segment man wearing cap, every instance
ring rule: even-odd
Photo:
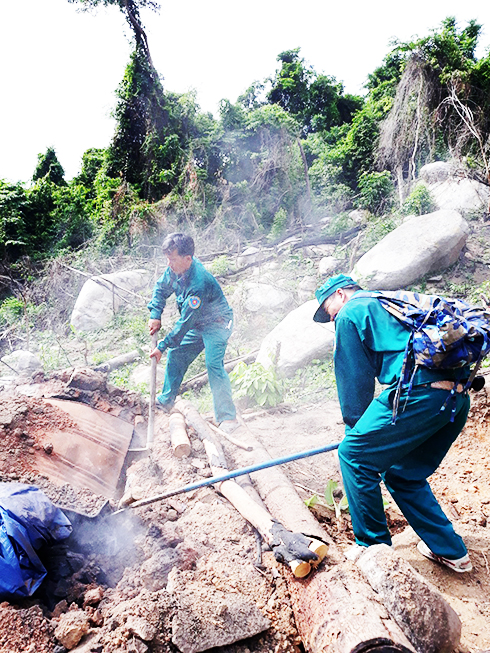
[[[433,495],[427,479],[437,468],[465,424],[469,408],[469,398],[466,393],[455,394],[455,420],[451,422],[451,409],[441,410],[447,397],[447,389],[443,389],[440,382],[456,380],[452,370],[431,370],[421,367],[416,372],[410,393],[403,385],[397,420],[392,423],[393,402],[410,333],[408,329],[386,310],[376,297],[362,291],[352,278],[342,274],[331,278],[315,292],[319,305],[313,319],[318,322],[335,321],[336,346],[334,360],[338,394],[345,425],[345,436],[339,447],[339,459],[356,541],[361,546],[384,543],[391,545],[379,484],[382,480],[409,523],[421,539],[417,548],[424,556],[437,561],[458,572],[471,571],[472,566],[465,546]],[[378,396],[374,396],[376,379],[386,388]]]
[[[224,356],[233,325],[233,313],[217,281],[194,255],[194,242],[191,237],[182,233],[171,233],[163,242],[162,249],[167,258],[168,266],[161,278],[156,283],[151,300],[147,306],[150,311],[149,328],[151,336],[161,329],[161,315],[169,297],[175,292],[180,317],[171,331],[161,340],[150,355],[160,361],[163,352],[167,349],[167,361],[163,389],[156,399],[156,407],[168,412],[172,407],[186,371],[193,361],[204,348],[207,372],[212,393],[216,420],[223,430],[231,432],[238,426],[229,378],[224,368]]]

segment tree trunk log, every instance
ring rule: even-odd
[[[381,544],[362,549],[355,562],[371,586],[377,593],[392,616],[404,631],[418,653],[450,653],[458,648],[461,634],[461,623],[457,614],[436,589],[432,586],[389,546]]]
[[[293,532],[300,532],[326,541],[330,545],[328,557],[330,564],[342,562],[344,557],[334,544],[328,534],[321,526],[302,501],[293,484],[278,465],[259,472],[252,473],[252,482],[271,514],[289,530]],[[246,424],[243,425],[233,433],[234,439],[240,439],[244,445],[248,446],[250,451],[226,448],[227,452],[233,459],[234,466],[239,467],[256,464],[272,459],[263,445],[253,434]]]
[[[95,371],[108,373],[113,370],[126,364],[131,363],[141,357],[141,350],[134,350],[132,351],[121,355],[111,359],[93,368]]]
[[[400,628],[391,618],[374,591],[365,581],[359,570],[351,562],[347,561],[328,570],[321,569],[303,580],[293,579],[289,573],[288,584],[297,628],[307,651],[311,653],[360,653],[365,651],[389,653],[413,653],[414,649]]]
[[[276,522],[265,508],[254,501],[244,488],[232,480],[217,483],[217,488],[249,523],[256,528],[266,543],[270,545],[274,544]],[[223,474],[228,471],[224,452],[209,426],[190,402],[183,400],[178,400],[175,405],[176,409],[184,415],[185,419],[196,431],[199,437],[204,444],[213,475]],[[295,577],[304,577],[310,572],[311,568],[310,564],[302,560],[293,560],[288,563]],[[323,542],[313,539],[310,545],[310,549],[319,555],[321,560],[326,553]]]

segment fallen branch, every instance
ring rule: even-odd
[[[364,225],[359,225],[350,229],[335,235],[329,236],[314,236],[292,245],[292,250],[294,250],[314,245],[342,243],[344,239],[354,236],[364,228]]]
[[[103,277],[103,280],[99,279],[95,276],[84,272],[70,266],[66,264],[61,261],[57,261],[60,265],[93,281],[104,287],[108,287],[104,284],[109,284],[115,288],[124,292],[137,298],[141,301],[146,303],[146,300],[140,295],[128,289],[122,287],[112,281],[105,278],[103,274],[99,275]],[[120,295],[118,295],[121,299],[125,300],[125,298]]]
[[[93,370],[100,372],[105,372],[107,373],[122,366],[133,362],[138,359],[142,357],[143,353],[141,350],[133,350],[129,352],[121,355],[120,355],[101,364],[94,367]]]
[[[225,432],[221,429],[208,422],[209,426],[211,427],[213,431],[220,435],[236,446],[247,451],[251,451],[252,447],[248,445],[244,444],[237,439],[233,438],[233,436]]]
[[[180,393],[191,390],[196,390],[198,389],[208,382],[208,375],[207,370],[198,374],[181,384]],[[255,359],[258,352],[258,350],[249,353],[224,362],[225,371],[228,373],[233,370],[236,365],[240,362],[248,362]]]

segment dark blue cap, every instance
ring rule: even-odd
[[[357,282],[350,277],[343,274],[339,274],[330,278],[321,286],[316,290],[315,295],[319,303],[319,307],[316,311],[313,317],[314,322],[326,323],[330,321],[330,315],[324,310],[323,305],[324,301],[331,295],[336,292],[337,289],[345,287],[356,286]]]

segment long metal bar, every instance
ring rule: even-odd
[[[267,461],[235,470],[219,476],[211,477],[205,480],[186,485],[159,495],[137,501],[124,508],[113,513],[114,515],[129,508],[133,509],[147,505],[180,494],[184,493],[210,485],[233,479],[239,476],[251,473],[290,462],[334,450],[339,447],[340,442],[318,448]]]

